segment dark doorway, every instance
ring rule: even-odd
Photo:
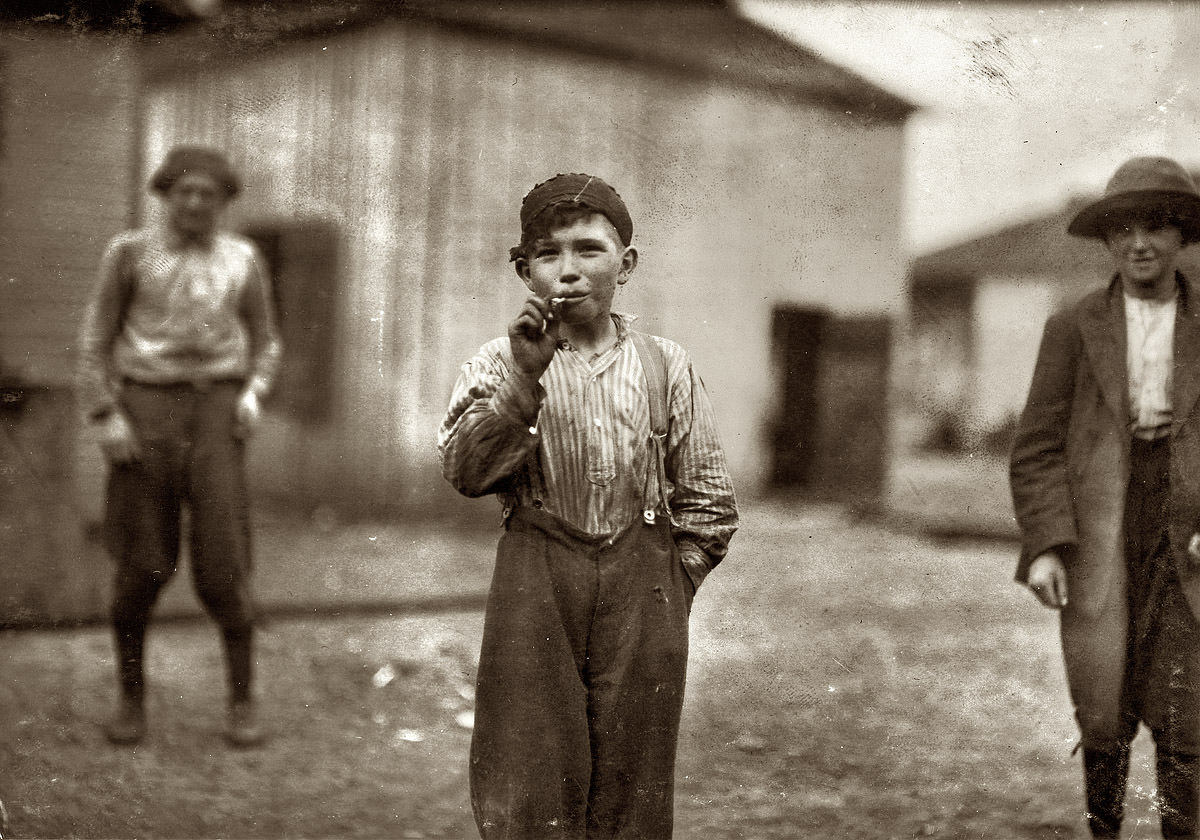
[[[334,370],[337,300],[338,237],[336,228],[329,223],[313,221],[287,221],[279,223],[261,222],[246,226],[242,232],[256,243],[267,264],[284,350],[282,365],[269,403],[298,420],[314,423],[327,420],[331,410],[335,374]]]
[[[817,448],[819,412],[818,392],[822,343],[829,318],[827,313],[821,310],[792,306],[783,306],[775,308],[772,321],[772,345],[778,401],[772,432],[773,465],[770,484],[777,489],[803,490],[811,483]]]

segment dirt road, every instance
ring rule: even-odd
[[[731,557],[704,585],[694,607],[691,665],[677,773],[677,838],[1084,838],[1075,738],[1057,651],[1055,620],[1010,582],[1013,547],[999,542],[940,544],[869,522],[851,522],[837,509],[749,505]],[[204,622],[159,624],[151,640],[151,737],[137,750],[110,749],[97,730],[112,704],[111,648],[105,629],[0,633],[0,797],[8,807],[11,837],[473,837],[464,775],[481,613],[465,608],[449,612],[277,618],[262,633],[260,686],[273,738],[261,751],[229,752],[221,739],[223,695],[217,634]],[[438,566],[451,570],[450,590],[466,606],[486,583],[488,541],[473,537],[432,548],[395,528],[355,526],[289,545],[288,550],[351,552],[371,535],[372,566],[328,560],[369,582],[391,574],[390,592],[415,575],[425,596],[437,596]],[[1143,737],[1136,753],[1127,838],[1158,837],[1148,798],[1153,784]]]

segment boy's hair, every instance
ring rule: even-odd
[[[557,175],[535,186],[523,199],[520,211],[522,234],[520,243],[510,250],[510,261],[527,258],[529,246],[535,241],[546,236],[554,230],[593,213],[602,215],[610,222],[623,246],[628,246],[632,240],[633,223],[625,203],[616,190],[599,177],[582,173],[571,173]]]
[[[164,161],[152,176],[149,185],[152,191],[165,194],[178,179],[187,173],[201,173],[211,176],[225,192],[228,198],[232,198],[238,194],[241,188],[240,180],[237,173],[226,156],[217,149],[200,146],[176,146],[169,151]]]
[[[510,261],[514,262],[520,259],[528,259],[535,243],[550,236],[554,231],[564,227],[568,227],[578,221],[598,214],[608,222],[615,240],[620,243],[620,235],[607,217],[600,211],[580,202],[560,202],[548,206],[523,227],[520,243],[510,249]]]

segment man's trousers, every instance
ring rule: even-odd
[[[197,597],[223,630],[230,661],[230,681],[234,696],[246,694],[249,677],[249,642],[254,612],[250,590],[251,553],[248,496],[244,472],[244,444],[235,433],[235,409],[242,383],[230,380],[200,384],[144,385],[126,382],[120,404],[131,423],[141,453],[135,462],[113,466],[109,476],[105,531],[106,544],[116,565],[115,588],[112,610],[122,687],[130,698],[139,701],[142,689],[142,653],[146,626],[159,592],[175,571],[183,534],[182,517],[185,507],[190,519],[189,557]]]
[[[477,684],[475,728],[470,759],[471,797],[477,825],[483,838],[669,838],[672,831],[674,765],[688,654],[688,616],[694,592],[665,523],[634,525],[611,541],[594,539],[540,510],[516,508],[501,539],[487,608]]]
[[[1200,631],[1181,588],[1169,541],[1169,439],[1133,441],[1124,521],[1126,574],[1122,607],[1100,616],[1087,627],[1068,633],[1064,622],[1064,644],[1096,652],[1090,661],[1097,669],[1118,667],[1122,671],[1120,696],[1094,698],[1095,702],[1078,702],[1077,714],[1082,728],[1089,818],[1094,837],[1117,836],[1122,818],[1130,748],[1140,723],[1145,723],[1154,736],[1157,756],[1159,802],[1164,837],[1196,837],[1200,743]],[[1121,659],[1112,654],[1124,650]]]

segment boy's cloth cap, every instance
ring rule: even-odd
[[[1107,184],[1102,198],[1083,207],[1069,223],[1068,232],[1076,236],[1103,238],[1107,227],[1114,220],[1124,215],[1152,210],[1161,210],[1170,214],[1188,241],[1200,240],[1200,194],[1191,176],[1183,166],[1168,157],[1134,157],[1118,168]]]
[[[165,193],[182,175],[190,173],[202,173],[211,176],[226,192],[230,198],[240,191],[240,180],[232,165],[223,153],[215,149],[198,146],[178,146],[171,149],[158,169],[151,178],[150,185],[153,190]]]
[[[632,240],[633,223],[625,204],[615,189],[598,177],[580,173],[560,174],[535,186],[525,197],[521,205],[520,218],[522,230],[546,208],[559,203],[575,203],[584,205],[606,216],[614,225],[623,244],[628,246]]]

